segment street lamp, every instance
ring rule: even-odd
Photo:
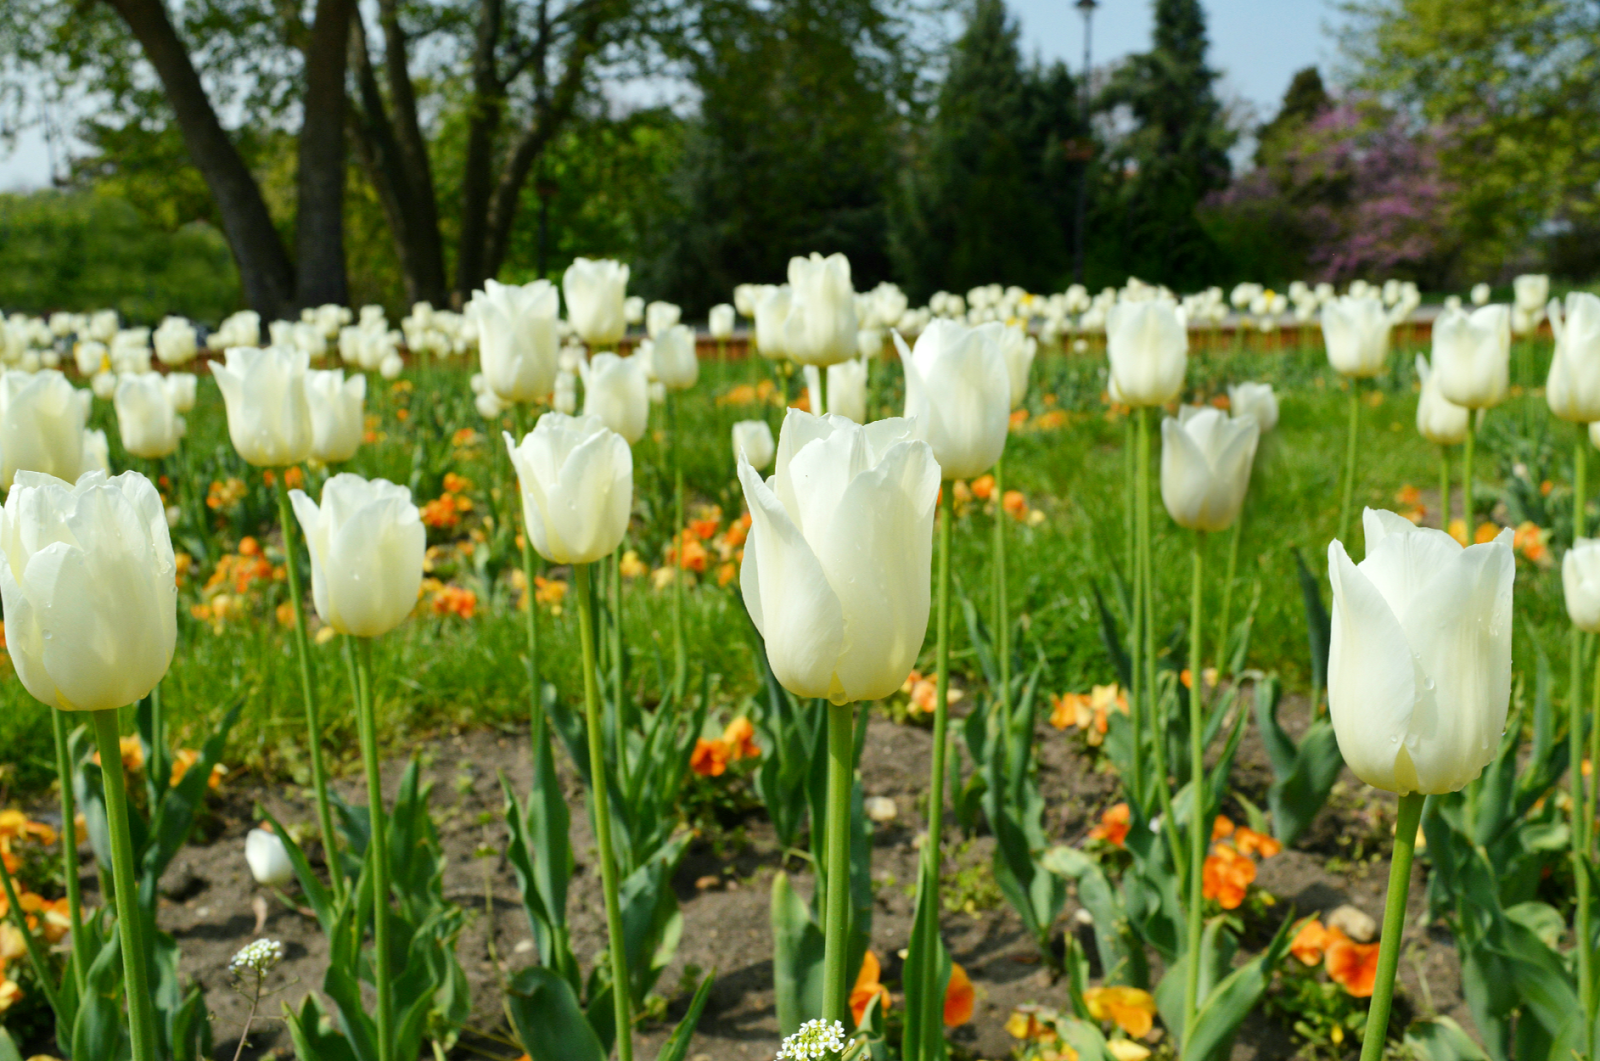
[[[1098,5],[1097,0],[1077,0],[1075,5],[1083,17],[1084,27],[1084,47],[1081,112],[1085,126],[1084,149],[1081,153],[1082,163],[1076,208],[1076,220],[1074,234],[1074,281],[1080,285],[1083,281],[1085,228],[1087,190],[1090,162],[1092,158],[1092,132],[1089,127],[1089,115],[1091,103],[1091,52],[1090,48],[1092,15]]]

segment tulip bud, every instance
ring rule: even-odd
[[[1006,364],[1010,385],[1010,406],[1013,410],[1021,405],[1027,391],[1029,373],[1037,352],[1038,343],[1022,326],[1010,325],[1002,329],[998,334],[998,342]]]
[[[281,347],[255,348],[234,347],[226,351],[224,365],[212,364],[212,371],[224,398],[231,441],[244,461],[263,468],[297,464],[310,457],[313,433],[305,387],[309,359],[303,351]]]
[[[1549,298],[1549,277],[1543,274],[1524,274],[1513,278],[1513,300],[1516,307],[1531,315],[1536,315],[1542,313]]]
[[[197,377],[190,373],[175,372],[167,374],[164,378],[169,397],[175,411],[181,415],[193,410],[197,397]]]
[[[709,313],[708,322],[708,331],[712,338],[719,341],[725,341],[732,336],[735,325],[735,308],[731,305],[724,303],[712,307]]]
[[[519,446],[509,433],[504,435],[521,488],[525,524],[535,550],[549,562],[561,564],[593,563],[616,550],[626,533],[632,508],[632,453],[626,440],[593,415],[573,417],[553,412],[544,414]]]
[[[1505,529],[1494,541],[1465,549],[1444,531],[1417,527],[1394,513],[1368,509],[1363,513],[1367,555],[1360,565],[1353,564],[1340,541],[1329,544],[1329,563],[1333,594],[1332,631],[1328,669],[1329,704],[1338,744],[1348,766],[1366,783],[1391,792],[1437,794],[1458,790],[1477,777],[1495,756],[1506,721],[1511,679],[1511,615],[1514,574],[1511,529]]]
[[[1005,446],[1009,424],[1011,380],[997,336],[1004,327],[994,322],[974,328],[952,321],[935,321],[918,337],[914,351],[907,348],[897,332],[894,336],[906,376],[906,417],[912,422],[916,436],[929,443],[944,479],[971,479],[983,474],[998,460]]]
[[[1583,423],[1600,422],[1600,298],[1585,291],[1568,294],[1564,314],[1559,300],[1551,300],[1548,312],[1555,338],[1555,347],[1547,383],[1546,398],[1553,413],[1561,419]]]
[[[185,431],[184,419],[177,415],[164,380],[159,374],[152,372],[139,375],[124,375],[118,379],[114,396],[114,404],[123,446],[133,456],[148,459],[159,459],[174,452]]]
[[[1185,528],[1212,532],[1227,529],[1238,516],[1249,484],[1252,464],[1259,437],[1259,426],[1254,417],[1232,418],[1214,406],[1180,406],[1179,416],[1162,420],[1161,485],[1162,500],[1174,521]]]
[[[95,397],[103,401],[109,401],[113,399],[116,391],[117,383],[117,375],[110,371],[102,371],[94,376],[91,381],[91,390]]]
[[[878,327],[862,328],[857,334],[856,350],[858,358],[864,361],[872,361],[882,356],[885,337],[884,329]]]
[[[553,407],[556,411],[572,416],[577,411],[577,376],[575,372],[562,371],[557,374],[552,400]]]
[[[653,301],[646,306],[644,320],[647,335],[652,339],[657,339],[663,332],[672,327],[677,326],[681,317],[681,308],[675,304],[662,301]]]
[[[254,828],[246,836],[245,855],[253,879],[263,887],[280,888],[294,880],[294,869],[283,840],[275,833],[259,828]]]
[[[1275,429],[1279,415],[1278,401],[1271,385],[1267,383],[1246,382],[1228,387],[1230,413],[1237,418],[1251,417],[1255,420],[1262,435]]]
[[[697,380],[699,372],[694,332],[685,325],[674,324],[660,329],[651,342],[650,366],[653,376],[669,389],[682,390],[693,386]]]
[[[775,454],[775,443],[768,423],[764,420],[747,420],[734,423],[732,430],[733,449],[736,463],[743,456],[757,471],[764,470],[771,462]]]
[[[313,431],[311,458],[326,464],[337,463],[351,459],[361,444],[364,432],[363,406],[366,387],[366,377],[357,373],[346,381],[342,368],[324,371],[313,370],[307,373],[305,389]]]
[[[383,357],[379,364],[378,369],[380,376],[387,380],[396,380],[401,376],[404,366],[403,360],[398,353],[391,351]]]
[[[925,637],[930,601],[933,516],[941,472],[929,445],[914,438],[911,423],[893,418],[861,427],[839,417],[820,418],[791,408],[781,431],[774,477],[764,480],[747,461],[740,461],[739,476],[753,520],[740,571],[743,596],[753,622],[764,638],[769,662],[780,683],[800,697],[827,697],[834,703],[879,699],[898,690],[915,662]]]
[[[623,306],[624,320],[627,325],[636,325],[644,322],[646,306],[644,299],[640,296],[629,296],[624,299]]]
[[[827,366],[826,410],[819,392],[823,370],[813,365],[803,365],[811,408],[818,416],[824,413],[842,416],[858,424],[865,423],[867,418],[867,392],[868,368],[863,360],[851,360]]]
[[[166,365],[181,365],[193,360],[198,350],[197,333],[193,325],[182,317],[166,316],[152,336],[156,356]]]
[[[754,320],[758,352],[764,358],[770,360],[781,360],[786,357],[785,336],[786,323],[793,303],[793,292],[789,285],[764,287],[755,294]]]
[[[1588,633],[1600,632],[1600,539],[1577,538],[1563,558],[1562,571],[1564,595],[1569,618],[1578,629]]]
[[[1493,407],[1503,401],[1509,385],[1510,311],[1506,306],[1486,306],[1468,314],[1462,311],[1445,311],[1434,323],[1432,335],[1432,370],[1436,374],[1440,393],[1454,404],[1473,409]]]
[[[649,411],[647,367],[645,359],[637,357],[623,358],[608,352],[602,352],[580,366],[585,388],[583,411],[585,415],[598,417],[606,427],[622,436],[630,445],[642,438],[647,426]]]
[[[750,284],[740,284],[735,286],[733,294],[733,304],[738,314],[747,319],[754,320],[755,312],[760,285]]]
[[[1416,369],[1421,385],[1421,392],[1417,409],[1417,424],[1419,432],[1425,439],[1439,445],[1453,445],[1461,443],[1465,439],[1470,411],[1449,401],[1439,390],[1437,378],[1423,355],[1417,354]]]
[[[577,334],[590,346],[611,346],[618,342],[627,329],[623,306],[630,267],[610,259],[592,260],[579,257],[566,269],[562,285],[567,307],[568,318]]]
[[[85,430],[82,437],[82,472],[99,471],[109,476],[110,470],[108,443],[103,429]]]
[[[1174,305],[1164,300],[1153,300],[1118,303],[1111,307],[1105,322],[1111,373],[1123,402],[1136,407],[1165,405],[1178,397],[1183,384],[1187,361],[1187,330]]]
[[[176,567],[163,505],[156,489],[144,476],[129,471],[110,480],[100,471],[87,472],[72,485],[48,475],[20,471],[0,513],[0,599],[6,619],[6,648],[20,680],[29,693],[48,706],[71,711],[113,710],[140,700],[160,681],[170,666],[176,638]]]
[[[479,414],[486,419],[491,420],[499,419],[505,413],[505,407],[491,390],[485,390],[474,397],[474,405]]]
[[[422,582],[426,532],[408,488],[380,479],[370,480],[343,472],[325,482],[320,506],[300,489],[289,493],[311,557],[313,600],[320,619],[342,634],[377,638],[400,624],[416,605]]]
[[[1352,284],[1352,294],[1329,300],[1322,307],[1321,322],[1328,359],[1333,368],[1342,375],[1357,378],[1371,378],[1382,370],[1388,351],[1391,321],[1382,303],[1378,298],[1354,294],[1356,285]]]
[[[837,253],[825,258],[814,252],[809,258],[795,257],[790,259],[788,275],[793,296],[784,325],[783,348],[786,355],[798,363],[827,366],[855,356],[857,324],[849,260]]]
[[[103,344],[92,340],[85,340],[77,343],[73,349],[74,361],[80,376],[92,377],[103,371],[109,371],[110,365],[109,352]]]
[[[0,486],[9,487],[18,472],[24,470],[45,473],[72,482],[84,471],[85,430],[91,398],[89,393],[73,387],[59,371],[44,370],[34,374],[7,372],[0,376]]]
[[[1479,306],[1485,305],[1490,301],[1491,295],[1491,289],[1489,284],[1480,282],[1473,286],[1470,293],[1470,299],[1473,304]]]
[[[559,295],[549,281],[541,280],[522,286],[500,284],[490,279],[483,290],[475,293],[466,311],[478,328],[480,360],[487,383],[502,402],[535,402],[551,394],[558,355],[556,324],[559,311]]]

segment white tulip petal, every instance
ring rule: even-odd
[[[1417,670],[1403,627],[1381,592],[1350,560],[1341,542],[1335,541],[1329,545],[1329,575],[1334,588],[1328,673],[1329,710],[1342,755],[1355,774],[1367,783],[1389,791],[1396,791],[1396,758],[1408,730],[1416,694]]]

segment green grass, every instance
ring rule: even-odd
[[[348,470],[410,484],[419,503],[438,496],[447,471],[474,481],[467,523],[485,538],[456,577],[479,595],[473,620],[421,614],[376,644],[379,721],[390,751],[401,753],[427,734],[459,727],[517,724],[528,710],[525,627],[509,580],[521,557],[508,524],[516,502],[514,479],[497,432],[473,412],[464,364],[413,367],[410,395],[395,395],[375,377],[368,411],[381,413],[386,439],[363,448]],[[1124,558],[1124,419],[1109,416],[1102,400],[1104,356],[1041,354],[1027,401],[1034,421],[1053,407],[1069,413],[1066,427],[1015,432],[1008,445],[1005,480],[1046,516],[1039,526],[1009,525],[1013,606],[1026,626],[1018,648],[1044,663],[1047,691],[1080,690],[1114,676],[1102,644],[1094,591],[1111,594]],[[199,512],[209,483],[237,477],[249,486],[243,502],[198,526],[190,516],[175,534],[176,546],[195,555],[197,567],[181,594],[179,644],[164,690],[172,725],[189,746],[237,699],[246,703],[226,760],[262,778],[307,780],[303,711],[290,639],[271,615],[284,587],[272,586],[248,621],[228,623],[219,634],[189,613],[216,559],[249,533],[278,549],[272,493],[231,451],[217,388],[206,378],[183,454],[162,469],[177,484],[188,468],[188,511]],[[1248,509],[1233,614],[1242,617],[1260,586],[1249,665],[1280,674],[1292,692],[1308,682],[1306,630],[1294,556],[1297,550],[1326,589],[1326,551],[1337,521],[1349,399],[1317,348],[1268,351],[1199,350],[1191,355],[1188,399],[1208,399],[1240,379],[1270,380],[1280,393],[1281,421],[1262,447]],[[1542,399],[1530,391],[1491,413],[1482,437],[1479,483],[1504,482],[1505,513],[1570,535],[1570,461],[1578,429],[1550,420]],[[1412,349],[1391,356],[1392,372],[1367,386],[1382,397],[1362,407],[1356,504],[1392,508],[1403,483],[1431,490],[1438,482],[1438,451],[1416,434]],[[762,410],[714,400],[734,384],[761,378],[768,366],[706,363],[700,385],[679,401],[678,426],[690,504],[715,503],[730,520],[743,511],[729,448],[730,426]],[[711,577],[687,594],[685,622],[693,688],[709,672],[719,706],[731,712],[754,690],[755,677],[737,583],[720,589]],[[1567,629],[1558,572],[1518,560],[1516,668],[1531,675],[1535,643],[1549,654],[1560,691],[1565,689]],[[671,668],[671,595],[642,580],[628,583],[626,611],[630,682],[649,703]],[[48,716],[14,679],[0,683],[0,743],[24,790],[47,786],[53,775]],[[659,408],[635,454],[636,509],[629,545],[656,566],[672,530]],[[1177,646],[1188,610],[1190,537],[1168,520],[1156,499],[1153,518],[1158,632]],[[338,640],[314,648],[325,723],[323,744],[338,771],[356,770],[353,701]],[[541,669],[569,704],[581,696],[574,606],[558,617],[542,611]],[[964,590],[986,608],[991,519],[975,506],[958,521],[953,568]],[[1227,541],[1208,542],[1207,623],[1215,624]],[[96,402],[95,418],[112,438],[115,467],[148,467],[121,459],[109,405]],[[899,367],[881,365],[883,405],[899,408]],[[957,666],[976,668],[958,619],[955,637]],[[451,444],[459,427],[477,428],[481,443],[462,449]],[[933,668],[931,627],[922,669]],[[1546,478],[1558,484],[1547,498],[1536,487]],[[410,406],[405,424],[395,418],[403,401]],[[781,410],[764,411],[776,428]]]

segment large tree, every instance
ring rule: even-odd
[[[1070,271],[1073,205],[1086,153],[1074,148],[1088,141],[1074,80],[1060,63],[1045,69],[1024,64],[1018,43],[1018,25],[1007,14],[1003,0],[974,0],[964,32],[951,49],[949,67],[926,138],[920,142],[918,166],[908,170],[894,218],[892,247],[899,278],[917,298],[939,289],[963,291],[978,284],[1000,282],[1040,290],[1061,286]]]

